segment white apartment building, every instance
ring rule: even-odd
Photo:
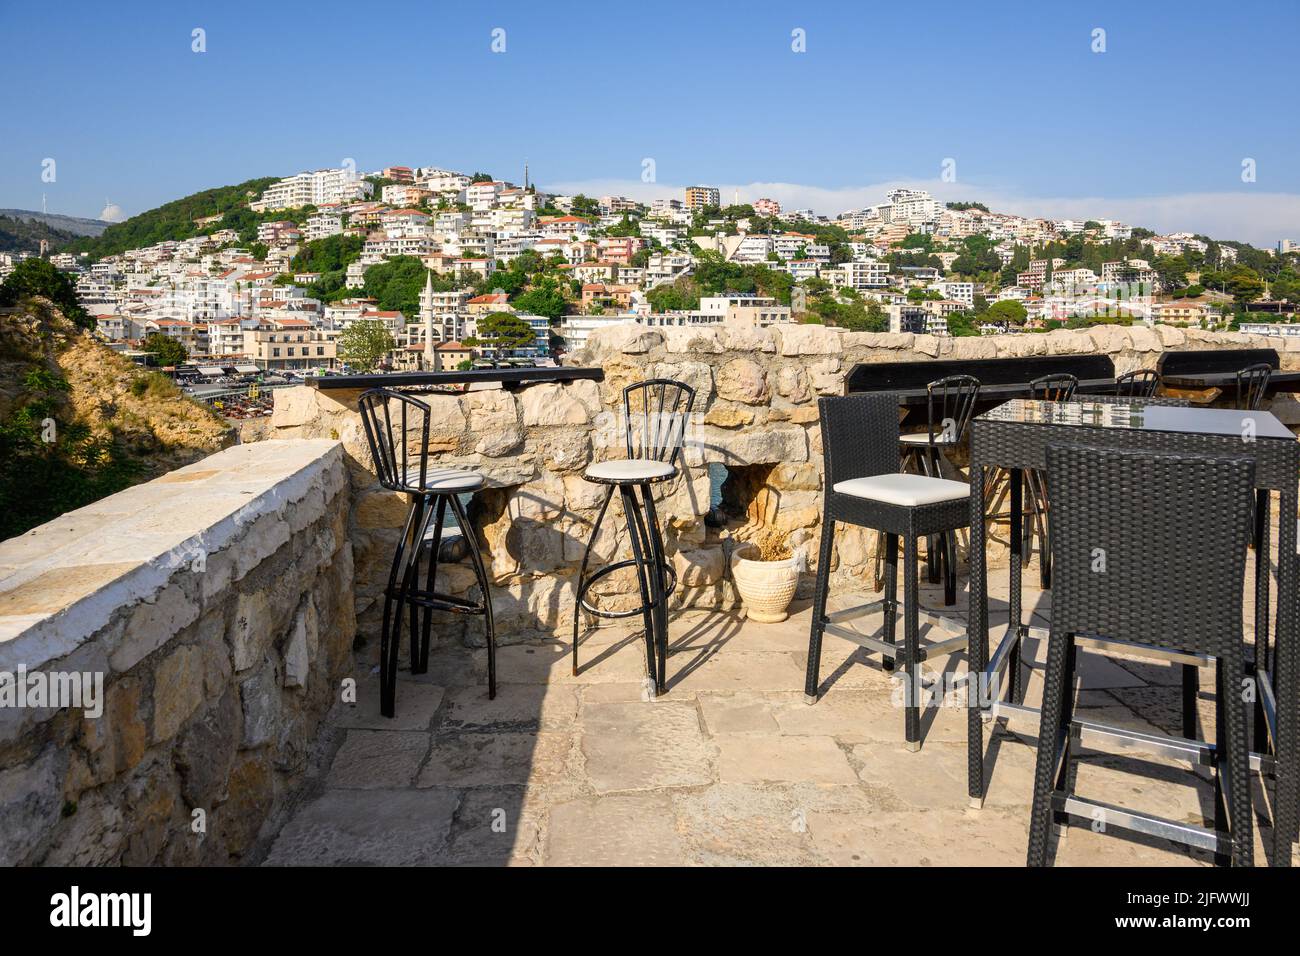
[[[343,233],[343,215],[336,213],[325,213],[319,212],[307,218],[304,227],[304,237],[308,242]]]
[[[652,201],[650,208],[650,215],[654,218],[668,219],[674,215],[683,211],[684,207],[683,203],[679,200],[667,198],[660,198]]]
[[[1099,280],[1098,276],[1089,268],[1077,268],[1054,272],[1052,278],[1052,285],[1056,290],[1066,291],[1096,286]]]
[[[919,225],[937,222],[942,206],[926,191],[899,188],[890,191],[886,194],[889,202],[888,215],[890,223],[904,223],[908,225]]]
[[[791,309],[786,306],[779,305],[774,298],[752,294],[733,293],[733,294],[701,298],[699,312],[717,322],[738,322],[744,324],[763,326],[790,321]]]
[[[621,324],[634,324],[639,320],[636,314],[623,314],[621,315],[565,315],[557,331],[564,341],[564,351],[571,353],[584,348],[591,333],[599,329]]]
[[[143,337],[143,322],[132,316],[119,314],[97,315],[96,332],[112,343],[128,340],[137,340]]]
[[[268,211],[312,205],[319,206],[329,203],[350,202],[370,196],[373,191],[372,183],[357,177],[355,170],[344,168],[332,168],[310,172],[305,172],[283,179],[267,188],[260,199],[249,206],[256,211]]]
[[[684,253],[658,253],[650,256],[646,267],[645,276],[648,285],[653,286],[671,280],[690,267],[692,260],[690,256]]]
[[[384,185],[381,190],[381,198],[384,203],[393,206],[410,206],[417,205],[429,199],[432,195],[431,190],[421,186],[399,183]]]
[[[977,291],[977,284],[973,282],[950,280],[945,280],[934,284],[933,288],[940,292],[945,298],[961,303],[965,307],[974,307],[974,297],[978,291],[982,291],[982,287]]]
[[[741,263],[758,263],[765,262],[769,254],[773,252],[773,240],[765,235],[721,236],[719,241],[724,258],[729,261]]]
[[[206,355],[211,356],[244,355],[245,330],[258,327],[257,320],[250,319],[229,318],[207,322],[206,327]]]
[[[859,292],[889,286],[889,263],[873,260],[852,260],[832,269],[823,270],[823,274],[834,288],[847,287],[852,288]]]
[[[466,201],[474,211],[487,211],[495,206],[499,195],[507,187],[506,183],[499,181],[484,182],[474,183],[468,186],[466,192]]]

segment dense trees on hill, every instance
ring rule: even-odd
[[[520,313],[545,316],[555,322],[565,313],[567,301],[557,279],[549,276],[542,276],[534,281],[528,291],[517,296],[511,303]]]
[[[365,241],[360,237],[340,234],[305,243],[291,261],[291,269],[294,273],[311,272],[320,273],[320,279],[310,287],[312,296],[328,302],[349,293],[345,286],[347,266],[359,258]]]
[[[80,238],[77,234],[52,227],[38,220],[30,220],[0,215],[0,252],[8,253],[17,252],[39,252],[41,239],[47,241],[48,252],[59,252]]]
[[[188,359],[188,352],[180,342],[164,334],[157,332],[152,332],[145,336],[141,347],[143,351],[153,353],[156,357],[158,365],[164,367],[183,365]]]
[[[266,187],[277,181],[276,176],[249,180],[240,184],[205,190],[168,203],[108,227],[100,237],[84,237],[71,245],[71,251],[86,252],[95,259],[164,241],[185,239],[220,228],[240,228],[236,225],[223,223],[201,227],[195,225],[194,220],[220,214],[228,218],[242,208],[251,216],[256,215],[244,208],[251,197],[256,199]]]
[[[419,315],[419,297],[424,288],[429,271],[420,259],[409,256],[397,256],[369,267],[364,274],[364,295],[377,300],[377,308],[384,311],[399,311],[410,320]],[[439,280],[438,285],[451,286],[446,280]]]
[[[68,320],[84,330],[94,328],[95,320],[81,306],[72,280],[46,260],[37,258],[29,258],[20,262],[0,285],[0,306],[12,306],[28,296],[41,296],[53,302]]]
[[[513,314],[504,312],[494,312],[483,316],[476,324],[476,336],[466,338],[463,344],[486,351],[498,356],[503,353],[530,347],[535,342],[535,334],[531,326],[524,320]]]

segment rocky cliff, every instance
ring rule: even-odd
[[[57,515],[141,481],[149,480],[234,443],[234,434],[227,422],[186,398],[163,376],[145,371],[80,330],[47,301],[33,298],[14,309],[0,311],[0,539],[18,534]]]

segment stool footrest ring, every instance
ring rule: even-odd
[[[637,566],[635,559],[627,559],[606,566],[594,572],[587,577],[580,592],[577,596],[577,602],[582,609],[597,617],[613,619],[625,618],[643,614],[646,609],[642,605],[627,611],[615,611],[598,609],[586,601],[585,596],[593,584],[605,576],[622,569]],[[675,568],[665,563],[664,570],[666,575],[670,580],[663,590],[665,600],[673,593],[677,584],[677,576]]]

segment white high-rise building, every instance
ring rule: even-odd
[[[370,196],[373,191],[373,184],[361,178],[351,168],[331,168],[312,172],[305,172],[283,179],[267,188],[260,199],[249,205],[256,211],[268,211],[312,205],[319,206],[330,203],[349,202]]]
[[[894,223],[905,223],[909,225],[918,225],[936,222],[941,209],[940,204],[926,191],[900,188],[888,192],[890,221]]]

